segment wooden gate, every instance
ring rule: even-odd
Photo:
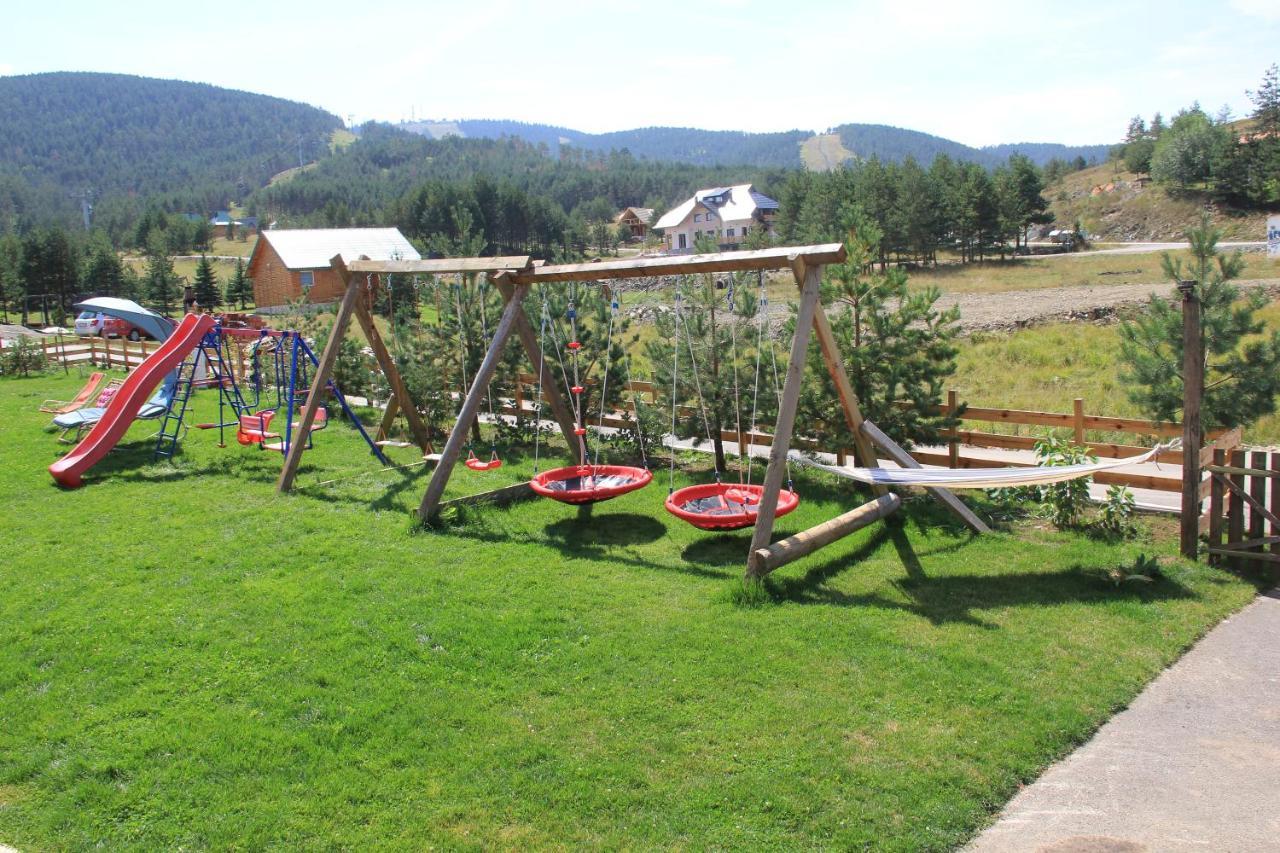
[[[1227,450],[1218,449],[1213,452],[1213,463],[1204,469],[1210,475],[1208,549],[1211,562],[1243,567],[1252,562],[1280,562],[1280,452]]]

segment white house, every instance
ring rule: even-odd
[[[699,190],[694,196],[663,215],[652,227],[663,232],[668,251],[675,253],[692,253],[696,239],[710,236],[720,248],[730,249],[735,248],[756,229],[763,229],[767,233],[772,233],[774,215],[779,207],[778,202],[756,191],[750,183],[728,187],[718,187]]]

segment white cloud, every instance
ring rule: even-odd
[[[9,76],[15,74],[15,69],[13,65],[9,63],[0,63],[0,76]]]
[[[1247,16],[1261,18],[1268,21],[1280,22],[1280,6],[1272,0],[1231,0],[1230,6],[1236,11]]]

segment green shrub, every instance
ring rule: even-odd
[[[48,367],[48,362],[41,348],[33,343],[28,336],[20,336],[9,346],[0,351],[0,375],[12,377],[43,373]]]

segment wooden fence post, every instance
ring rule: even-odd
[[[1083,398],[1075,398],[1073,404],[1073,417],[1074,443],[1080,447],[1085,447],[1085,425],[1084,402]]]
[[[1183,465],[1180,536],[1180,552],[1185,557],[1193,560],[1197,557],[1200,508],[1199,488],[1201,475],[1199,455],[1202,443],[1200,418],[1203,389],[1203,367],[1200,306],[1195,281],[1183,281],[1178,285],[1182,295],[1184,357],[1183,364],[1184,394],[1183,431]],[[1233,499],[1232,506],[1236,506],[1237,501]]]
[[[1213,473],[1211,479],[1208,544],[1210,548],[1217,548],[1222,546],[1224,527],[1224,487],[1218,474]],[[1219,448],[1214,448],[1212,464],[1216,467],[1226,466],[1227,461],[1227,452]],[[1209,558],[1211,563],[1217,564],[1222,562],[1220,555]]]
[[[959,427],[958,423],[950,430],[948,442],[948,468],[955,469],[959,467]],[[947,414],[955,419],[958,408],[958,393],[954,388],[947,391]]]

